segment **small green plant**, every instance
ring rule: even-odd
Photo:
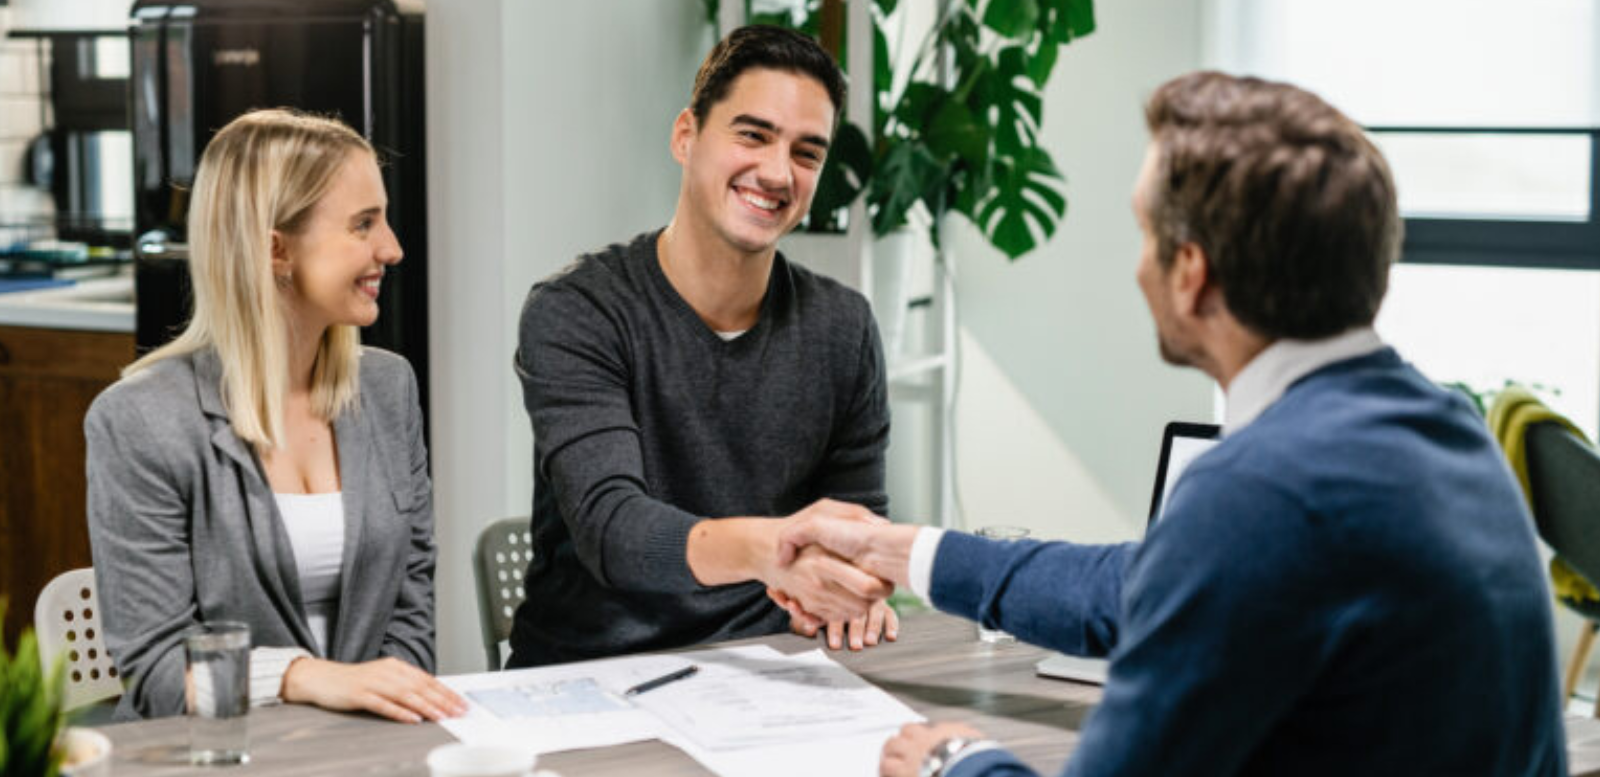
[[[37,640],[31,629],[25,629],[20,637],[13,655],[0,640],[0,775],[56,777],[63,756],[56,748],[58,735],[65,723],[63,708],[64,666],[58,661],[48,674],[42,670]],[[0,599],[0,621],[7,605]]]

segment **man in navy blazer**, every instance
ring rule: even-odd
[[[1198,72],[1162,85],[1145,108],[1152,139],[1132,204],[1144,238],[1136,278],[1152,312],[1165,360],[1198,368],[1217,380],[1228,396],[1223,441],[1189,465],[1145,542],[1100,547],[1054,542],[994,543],[956,532],[812,520],[786,530],[788,548],[819,544],[919,593],[943,610],[1064,652],[1112,658],[1104,699],[1085,724],[1066,774],[1436,774],[1565,775],[1566,766],[1549,597],[1524,500],[1484,424],[1460,397],[1433,384],[1384,344],[1372,328],[1402,236],[1393,178],[1383,157],[1355,123],[1312,94],[1288,85]],[[909,725],[883,748],[884,775],[1026,775],[1029,767],[969,726]]]

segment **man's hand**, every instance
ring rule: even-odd
[[[435,721],[464,714],[468,706],[460,696],[426,672],[400,660],[391,657],[357,664],[349,664],[313,658],[299,658],[292,662],[284,675],[281,695],[286,702],[307,703],[326,709],[338,711],[365,710],[400,722],[415,723],[424,719]]]
[[[785,592],[786,609],[793,614],[798,611],[810,618],[809,623],[815,627],[827,622],[842,622],[868,618],[874,604],[888,597],[893,591],[893,585],[858,569],[848,562],[820,548],[812,547],[801,552],[786,566],[773,566],[762,579],[768,584],[769,592],[775,590]]]
[[[779,536],[778,561],[780,565],[787,565],[803,555],[803,550],[811,546],[819,546],[851,562],[865,572],[900,585],[909,585],[909,561],[911,548],[918,530],[916,526],[894,525],[880,518],[875,521],[843,520],[830,513],[801,511],[786,522]]]
[[[910,724],[903,727],[899,733],[885,743],[880,764],[880,777],[917,777],[926,758],[935,745],[951,737],[962,737],[970,739],[982,739],[982,733],[972,727],[959,723],[942,723],[938,724]]]
[[[888,525],[887,521],[858,505],[823,499],[785,518],[734,517],[702,520],[690,530],[685,553],[692,574],[701,585],[718,586],[757,580],[782,591],[798,601],[820,626],[824,622],[866,617],[873,602],[886,598],[893,590],[892,583],[861,571],[849,562],[818,547],[811,553],[792,552],[779,564],[780,534],[785,527],[811,520],[867,525]]]
[[[831,650],[843,649],[847,640],[850,650],[855,651],[877,645],[882,641],[896,641],[898,637],[898,614],[884,601],[874,602],[867,616],[846,621],[824,622],[805,612],[794,599],[780,590],[769,587],[768,594],[771,599],[791,614],[791,631],[806,637],[814,637],[825,628],[827,644]]]

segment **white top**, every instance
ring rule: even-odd
[[[1281,397],[1293,383],[1315,371],[1336,362],[1368,355],[1386,346],[1371,327],[1360,327],[1333,337],[1312,341],[1282,339],[1274,342],[1255,357],[1233,378],[1226,396],[1224,435],[1235,433],[1249,424]],[[909,588],[931,606],[931,580],[938,546],[944,532],[939,528],[925,527],[917,532],[908,562]]]
[[[728,331],[724,331],[714,330],[719,337],[725,341],[731,341],[739,337],[749,331],[747,328],[746,330]]]
[[[341,491],[321,494],[274,494],[295,557],[300,591],[307,621],[321,653],[327,655],[331,625],[337,620],[344,538],[344,516]]]

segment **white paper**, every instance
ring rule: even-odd
[[[882,745],[902,724],[923,720],[913,710],[816,651],[790,656],[763,644],[660,656],[629,657],[534,669],[445,677],[441,680],[467,698],[470,712],[442,724],[462,742],[516,748],[541,753],[608,746],[657,738],[678,748],[721,777],[804,777],[876,774]],[[692,664],[700,668],[695,675],[632,697],[624,696],[626,689]]]
[[[881,731],[815,741],[808,741],[731,750],[711,750],[699,747],[684,738],[667,740],[712,772],[723,777],[877,777],[883,744],[899,730],[897,726]]]
[[[701,669],[694,677],[636,696],[634,704],[655,714],[700,748],[717,751],[849,737],[893,728],[922,718],[908,707],[825,656],[820,650],[788,656],[763,645],[741,648],[716,649],[683,654]]]
[[[631,704],[622,694],[628,687],[686,666],[689,662],[683,658],[667,656],[641,656],[521,670],[442,677],[441,681],[463,695],[470,707],[465,716],[443,720],[442,725],[460,741],[470,744],[508,747],[541,753],[600,747],[660,738],[670,731],[658,717]]]

